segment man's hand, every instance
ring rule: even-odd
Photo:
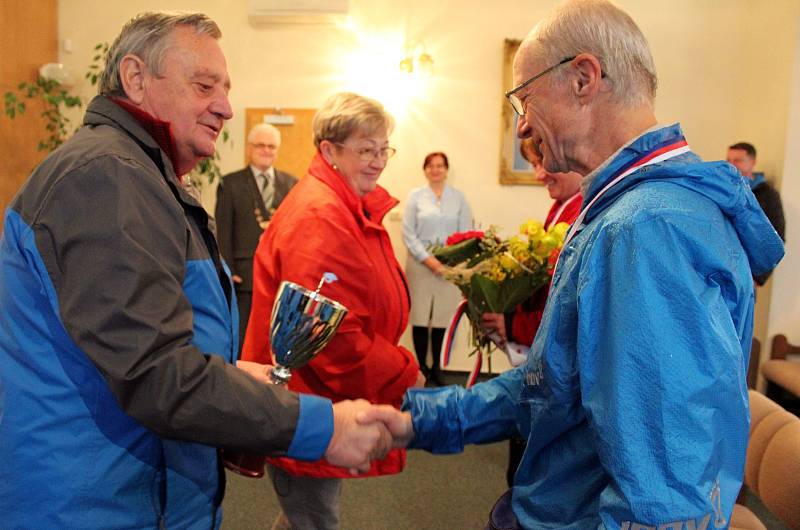
[[[418,371],[416,380],[412,388],[423,388],[425,387],[426,379],[425,375],[420,371]]]
[[[505,316],[500,313],[484,313],[481,318],[481,326],[489,335],[494,334],[495,336],[491,338],[497,343],[499,347],[504,348],[507,341],[506,327],[505,322]]]
[[[360,421],[356,418],[361,414],[371,409],[372,405],[364,399],[341,401],[333,405],[334,421],[334,432],[325,454],[325,459],[330,463],[341,467],[350,468],[351,473],[364,472],[370,471],[370,460],[383,458],[392,447],[392,437],[385,425],[379,421]]]
[[[241,284],[242,282],[242,278],[239,276],[234,274],[231,276],[231,280],[236,284]]]
[[[410,413],[406,412],[402,412],[388,405],[374,405],[369,410],[359,413],[357,418],[359,423],[367,425],[377,421],[382,422],[388,430],[393,439],[393,446],[396,448],[405,448],[414,438],[415,434]]]
[[[263,364],[252,362],[239,360],[236,364],[236,367],[246,372],[260,382],[267,384],[271,384],[272,382],[270,376],[271,371],[273,367],[272,365]]]

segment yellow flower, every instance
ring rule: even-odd
[[[520,227],[520,233],[527,236],[530,241],[536,241],[545,235],[543,224],[539,221],[530,219],[523,223]]]
[[[487,272],[486,271],[486,276],[490,279],[496,282],[502,282],[507,276],[507,272],[503,268],[498,259],[494,258],[491,261],[491,266]]]
[[[509,254],[505,253],[497,257],[500,265],[506,272],[511,273],[515,275],[521,272],[521,268],[518,261],[517,261]]]
[[[564,222],[560,222],[553,226],[548,230],[548,234],[552,235],[558,239],[561,243],[565,238],[565,236],[569,228],[569,224]]]
[[[561,242],[558,238],[550,234],[547,234],[539,241],[534,251],[536,255],[544,258],[545,257],[549,256],[552,251],[558,247]]]

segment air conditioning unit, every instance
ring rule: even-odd
[[[348,15],[349,7],[349,0],[249,0],[248,9],[248,17],[251,23],[257,25],[292,24],[329,24],[342,20]]]

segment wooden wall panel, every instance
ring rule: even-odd
[[[0,0],[0,99],[6,91],[16,89],[17,84],[22,81],[35,82],[38,69],[42,64],[58,61],[57,0]],[[7,118],[4,113],[0,114],[0,212],[4,212],[8,204],[32,170],[44,157],[45,153],[37,151],[36,146],[44,134],[44,125],[39,115],[43,109],[41,105],[29,104],[26,112],[12,121]]]

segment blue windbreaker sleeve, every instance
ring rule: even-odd
[[[418,261],[422,261],[431,255],[427,250],[417,234],[417,223],[418,201],[417,194],[412,191],[407,198],[404,213],[402,226],[403,240],[410,254]]]
[[[402,408],[411,413],[415,436],[410,448],[423,449],[435,454],[449,454],[461,452],[466,444],[489,443],[508,438],[514,433],[521,432],[518,421],[528,421],[527,414],[519,414],[524,410],[519,406],[517,397],[522,383],[522,370],[513,369],[492,380],[473,386],[469,391],[457,385],[433,389],[413,389],[408,391]]]
[[[287,452],[287,456],[295,459],[313,461],[321,459],[324,455],[333,434],[333,411],[331,401],[326,398],[304,394],[299,394],[299,412],[296,429],[291,443]]]
[[[579,308],[578,356],[582,402],[601,464],[611,478],[599,498],[599,512],[605,528],[641,528],[694,520],[679,527],[715,527],[729,518],[741,484],[748,433],[748,401],[745,382],[746,366],[742,345],[752,334],[752,287],[748,269],[729,224],[699,223],[690,206],[678,214],[633,215],[625,222],[609,226],[587,247],[588,253],[581,266],[583,283],[578,286]]]

